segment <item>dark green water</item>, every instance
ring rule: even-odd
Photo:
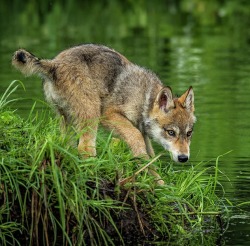
[[[26,116],[35,102],[30,99],[43,99],[41,84],[39,78],[25,78],[11,67],[10,61],[13,52],[20,47],[26,48],[40,57],[51,58],[61,50],[80,43],[96,43],[108,45],[122,53],[132,61],[155,71],[166,85],[170,85],[175,93],[181,95],[190,85],[194,86],[196,114],[198,119],[191,147],[191,160],[192,164],[212,160],[206,165],[214,165],[216,157],[232,150],[229,154],[221,157],[219,164],[221,172],[220,181],[224,188],[225,192],[224,196],[235,205],[250,201],[250,55],[250,1],[205,1],[200,0],[180,1],[120,1],[84,1],[80,4],[76,1],[43,1],[39,2],[31,1],[24,2],[15,0],[10,4],[0,2],[0,29],[1,33],[0,60],[0,91],[1,95],[12,80],[19,79],[25,83],[26,91],[19,89],[13,97],[30,98],[13,105],[21,115]],[[240,209],[233,206],[229,226],[221,241],[221,245],[250,245],[250,203]]]

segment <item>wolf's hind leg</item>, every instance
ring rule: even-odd
[[[96,140],[97,130],[98,126],[93,126],[95,127],[90,127],[84,128],[84,132],[82,132],[80,137],[79,139],[78,150],[79,154],[85,158],[89,157],[93,157],[96,156]]]

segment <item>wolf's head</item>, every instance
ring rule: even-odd
[[[153,138],[157,142],[161,144],[166,150],[170,151],[173,157],[174,161],[179,162],[184,162],[188,161],[190,154],[189,148],[192,134],[193,130],[193,126],[196,120],[194,113],[194,94],[191,86],[181,97],[177,98],[173,98],[172,92],[170,87],[164,87],[158,94],[151,109],[149,113],[148,119],[146,121],[146,130],[147,134]]]

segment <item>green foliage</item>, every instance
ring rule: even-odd
[[[21,118],[11,110],[1,107],[0,112],[0,245],[7,245],[80,245],[104,245],[129,244],[130,240],[160,240],[182,242],[188,240],[194,241],[200,236],[200,232],[211,231],[209,235],[209,243],[219,235],[222,226],[215,221],[220,217],[224,205],[214,192],[217,181],[213,174],[207,175],[211,168],[201,168],[202,164],[180,171],[175,171],[171,164],[163,164],[163,159],[155,161],[154,165],[159,167],[159,171],[165,182],[165,186],[157,186],[152,177],[146,171],[135,174],[139,167],[146,165],[146,161],[133,159],[126,146],[123,142],[101,133],[98,138],[98,158],[79,159],[75,146],[76,140],[74,134],[61,134],[58,128],[59,120],[55,120],[47,110],[39,115],[31,113],[27,120]],[[123,185],[119,185],[119,180],[134,177]],[[9,99],[5,98],[5,106]],[[214,169],[218,171],[217,163]]]

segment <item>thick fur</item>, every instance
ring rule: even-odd
[[[55,107],[59,114],[63,116],[66,123],[72,123],[81,134],[78,147],[80,153],[84,155],[95,156],[96,152],[95,146],[97,129],[99,122],[121,136],[127,143],[135,156],[153,156],[154,152],[150,143],[149,137],[161,144],[165,149],[170,151],[175,161],[186,162],[189,157],[189,149],[191,134],[195,120],[193,103],[194,95],[191,87],[179,98],[173,98],[172,92],[169,87],[164,87],[158,77],[153,73],[132,63],[119,53],[104,46],[90,44],[73,47],[62,52],[51,60],[39,59],[27,51],[22,49],[15,52],[11,63],[25,75],[39,74],[43,80],[43,86],[46,99]]]

